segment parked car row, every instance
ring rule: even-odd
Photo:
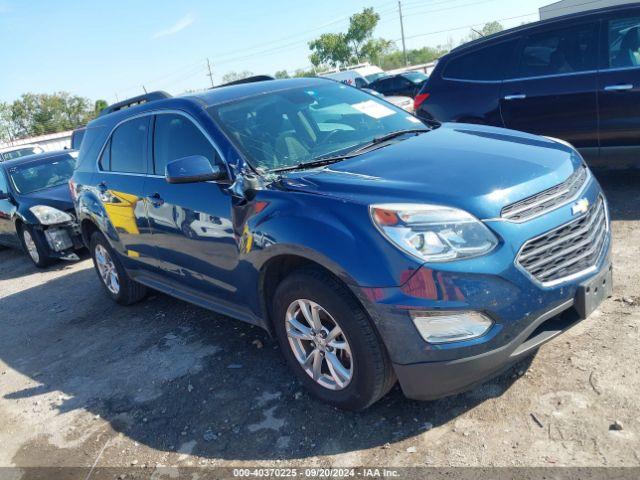
[[[83,246],[68,183],[73,173],[76,158],[67,151],[36,154],[0,162],[0,247],[22,248],[37,267],[47,266],[55,259],[78,260],[76,252]]]
[[[89,249],[100,282],[109,298],[125,306],[141,300],[150,288],[263,328],[275,336],[293,373],[314,396],[340,408],[360,410],[380,399],[398,381],[408,398],[431,399],[456,393],[490,378],[588,316],[611,294],[612,278],[610,221],[605,196],[579,151],[563,140],[486,125],[438,122],[448,90],[431,90],[449,79],[446,72],[477,49],[525,33],[521,28],[456,50],[443,60],[420,93],[423,121],[379,97],[336,81],[320,78],[277,80],[257,77],[178,98],[159,91],[112,105],[87,125],[69,185],[74,212],[54,207],[73,221],[54,224],[74,241],[77,231]],[[0,185],[0,196],[15,209],[5,215],[28,249],[20,202],[40,221],[30,226],[50,240],[48,218],[63,220],[58,213],[35,209],[29,195],[60,184],[58,180],[40,181],[32,170],[46,159],[35,156],[4,164],[5,186]],[[464,83],[486,89],[485,102],[506,83],[504,79],[468,81]],[[544,42],[530,53],[538,59],[557,58]],[[592,53],[578,42],[573,53],[580,58]],[[31,190],[17,175],[34,182]],[[557,25],[556,20],[531,27]],[[627,26],[616,34],[626,38]]]

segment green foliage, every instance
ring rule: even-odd
[[[40,94],[26,93],[9,105],[4,103],[0,105],[0,139],[7,141],[19,138],[59,132],[73,129],[85,124],[96,115],[95,107],[89,99],[64,92],[58,92],[51,94]]]
[[[443,46],[433,47],[426,46],[418,49],[411,49],[407,50],[407,59],[410,65],[417,65],[431,62],[439,58],[448,52],[449,49]],[[395,49],[394,51],[382,56],[377,64],[384,70],[391,70],[405,66],[404,59],[402,52]]]
[[[465,43],[469,41],[475,40],[479,38],[494,34],[504,30],[504,28],[500,22],[496,21],[492,21],[484,25],[482,29],[478,30],[473,29],[469,35],[460,43]]]
[[[345,33],[325,33],[318,38],[312,41],[308,44],[312,53],[309,58],[312,64],[316,67],[322,65],[335,66],[347,64],[350,60],[352,55]]]
[[[97,99],[94,105],[94,113],[96,116],[105,109],[108,105],[107,101],[102,99]]]
[[[380,38],[378,39],[370,39],[361,47],[361,56],[371,63],[377,65],[381,63],[386,56],[392,54],[397,49],[395,43],[392,41]]]
[[[297,69],[294,73],[293,77],[295,78],[310,77],[314,77],[316,76],[316,72],[312,69],[311,70]]]
[[[228,83],[234,81],[239,80],[250,77],[254,75],[254,73],[250,71],[245,70],[240,72],[233,71],[226,73],[222,78],[222,83]]]
[[[375,12],[373,8],[366,8],[350,17],[348,31],[343,33],[325,33],[308,44],[311,51],[309,58],[312,64],[317,67],[341,67],[366,60],[374,63],[383,55],[393,48],[393,42],[381,39],[373,39],[373,33],[380,19],[379,14]]]
[[[357,13],[351,16],[348,30],[344,38],[351,47],[351,53],[358,61],[363,54],[362,49],[364,44],[372,38],[373,32],[380,19],[379,14],[375,12],[373,8],[369,7],[364,9],[361,13]]]
[[[289,73],[285,70],[275,71],[274,77],[277,79],[286,79],[290,78],[290,77]]]

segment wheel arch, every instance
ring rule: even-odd
[[[354,298],[370,317],[369,313],[363,301],[362,295],[355,281],[336,265],[325,259],[314,258],[296,253],[281,253],[271,257],[261,266],[258,284],[258,294],[265,325],[270,334],[273,334],[273,320],[271,311],[273,296],[279,284],[294,271],[304,268],[312,268],[321,270],[339,281]],[[371,321],[372,326],[376,329],[375,322]]]

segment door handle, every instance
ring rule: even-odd
[[[512,95],[508,95],[504,96],[504,100],[508,101],[515,100],[519,100],[526,99],[526,95],[524,94],[510,94]]]
[[[149,202],[155,207],[159,207],[164,204],[164,201],[159,194],[160,193],[153,193],[155,194],[146,197]]]
[[[604,90],[607,91],[625,91],[633,89],[633,85],[631,84],[618,84],[616,85],[610,85],[605,87]]]

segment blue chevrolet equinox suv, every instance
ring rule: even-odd
[[[158,92],[115,104],[88,125],[70,185],[81,230],[106,293],[121,305],[142,300],[147,287],[263,328],[275,336],[290,368],[313,395],[340,408],[363,409],[385,395],[397,380],[408,398],[432,399],[462,391],[495,375],[589,315],[611,291],[610,230],[606,198],[578,152],[565,142],[494,127],[462,124],[424,124],[412,115],[366,92],[326,79],[257,80],[177,98]]]

